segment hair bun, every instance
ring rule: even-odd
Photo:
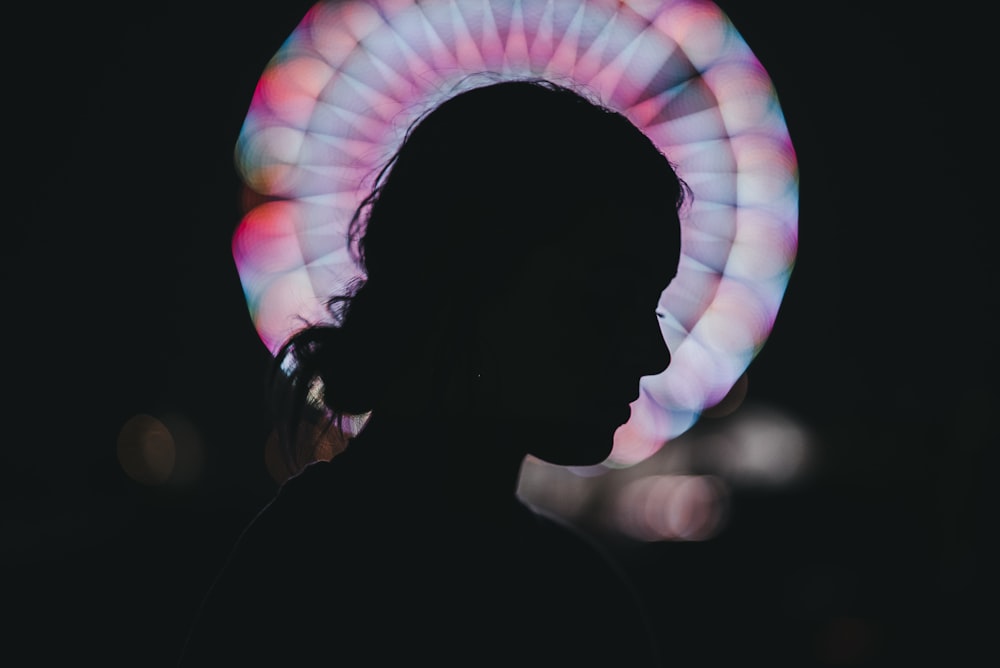
[[[399,364],[407,349],[395,318],[393,304],[386,294],[370,281],[361,285],[351,298],[340,326],[326,328],[323,338],[317,341],[316,358],[316,375],[323,384],[323,401],[333,412],[357,415],[371,411],[383,392],[388,376]]]

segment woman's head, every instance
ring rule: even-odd
[[[538,245],[587,233],[615,234],[614,221],[607,221],[594,230],[581,224],[581,215],[600,207],[625,208],[635,206],[672,214],[681,195],[680,186],[664,156],[625,117],[600,106],[578,92],[542,80],[516,80],[485,85],[454,95],[417,121],[359,213],[354,228],[363,269],[370,282],[400,279],[433,283],[438,293],[470,286],[467,282],[452,280],[458,275],[476,279],[475,296],[497,289],[516,264]],[[664,249],[662,259],[671,262],[670,249]]]
[[[638,376],[661,372],[669,359],[654,317],[657,298],[676,271],[680,248],[679,210],[685,190],[665,156],[625,116],[601,106],[577,91],[538,79],[493,83],[463,91],[437,106],[414,124],[357,213],[351,229],[364,279],[350,296],[331,302],[338,325],[311,328],[292,338],[285,350],[295,361],[292,383],[302,401],[314,378],[322,380],[325,402],[334,415],[403,411],[401,403],[440,415],[455,411],[488,419],[572,421],[571,407],[586,407],[585,415],[595,415],[593,384],[626,404],[638,394]],[[404,402],[392,390],[395,378],[424,378],[420,395]],[[566,393],[565,382],[574,383],[572,395],[543,406],[546,398]]]

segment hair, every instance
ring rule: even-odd
[[[664,261],[677,263],[680,251],[679,211],[688,190],[662,152],[628,118],[575,89],[540,78],[497,81],[459,92],[416,119],[355,212],[348,231],[349,242],[363,277],[327,302],[331,322],[309,324],[291,336],[276,353],[271,388],[282,451],[292,472],[299,468],[296,438],[307,414],[343,431],[344,418],[361,416],[374,410],[391,375],[441,334],[443,323],[449,339],[438,344],[438,372],[448,374],[449,356],[461,355],[475,308],[502,289],[533,248],[579,234],[619,234],[614,229],[580,229],[574,224],[596,205],[641,211],[656,224],[672,227],[675,248],[664,248]]]

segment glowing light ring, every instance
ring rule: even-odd
[[[307,14],[264,69],[237,144],[238,163],[247,186],[270,200],[249,210],[234,235],[233,252],[255,326],[270,351],[305,319],[323,319],[322,300],[358,274],[345,245],[345,227],[378,168],[397,146],[403,131],[420,112],[455,92],[470,74],[488,71],[507,76],[536,75],[587,86],[605,102],[626,114],[661,147],[693,190],[694,199],[683,215],[683,254],[678,275],[662,296],[663,333],[674,357],[665,373],[645,379],[630,421],[618,431],[608,467],[628,466],[643,460],[693,425],[704,408],[718,402],[740,377],[770,334],[797,253],[798,165],[778,100],[767,73],[723,12],[708,0],[512,0],[374,0],[318,3]]]

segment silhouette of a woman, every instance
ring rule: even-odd
[[[276,405],[289,458],[294,465],[301,422],[319,407],[336,428],[345,417],[368,416],[363,427],[334,458],[301,466],[245,531],[204,602],[183,656],[182,665],[393,665],[426,660],[431,665],[658,665],[657,644],[633,589],[607,555],[580,532],[524,504],[516,495],[520,468],[527,454],[560,465],[597,465],[610,454],[616,429],[626,422],[642,376],[663,372],[671,359],[655,313],[661,295],[676,273],[680,250],[679,210],[687,191],[666,157],[627,118],[575,90],[543,80],[492,81],[450,97],[415,123],[355,216],[350,233],[364,277],[348,294],[330,300],[332,322],[307,326],[289,339],[276,357]]]

